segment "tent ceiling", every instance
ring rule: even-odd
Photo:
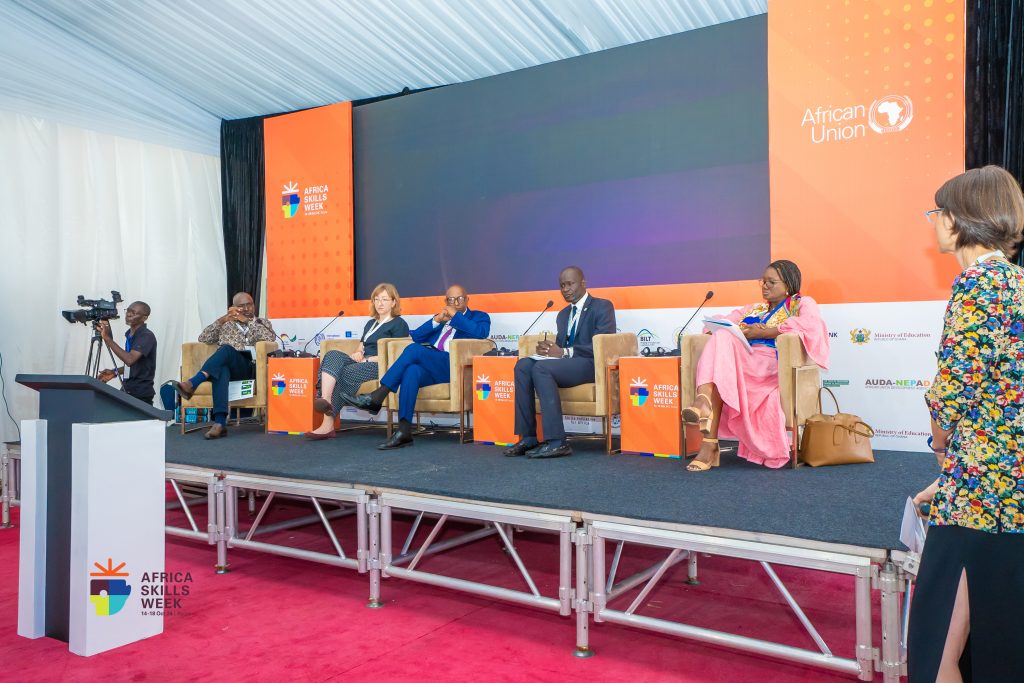
[[[285,111],[470,80],[750,16],[766,12],[767,0],[264,0],[7,0],[0,4],[0,109],[53,119],[88,128],[212,154],[218,153],[219,120]]]

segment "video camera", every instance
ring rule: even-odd
[[[97,300],[87,299],[82,295],[77,296],[77,305],[82,308],[61,311],[62,316],[70,323],[95,324],[101,321],[120,318],[116,305],[123,301],[120,292],[111,290],[112,300],[96,299]]]

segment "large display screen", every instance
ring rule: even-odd
[[[475,294],[555,289],[559,270],[568,265],[581,266],[591,287],[634,286],[755,279],[770,260],[767,92],[767,18],[762,15],[500,75],[356,107],[353,113],[355,295],[366,299],[377,282],[395,282],[403,296],[434,296],[456,281]]]

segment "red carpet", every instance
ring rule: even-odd
[[[190,571],[193,579],[191,594],[183,599],[183,615],[167,617],[163,635],[87,659],[70,654],[65,643],[49,639],[28,640],[16,636],[18,528],[0,531],[0,677],[13,681],[341,680],[356,675],[379,681],[774,681],[847,681],[855,679],[608,624],[591,624],[591,644],[598,656],[582,660],[574,657],[575,619],[393,579],[383,580],[384,609],[367,609],[368,578],[349,570],[239,550],[230,551],[231,574],[213,574],[214,547],[167,539],[167,571]],[[687,586],[685,563],[670,571],[667,581],[653,592],[639,614],[686,616],[689,623],[805,647],[813,645],[757,563],[701,557],[701,586]],[[852,578],[775,567],[837,656],[853,657]],[[423,561],[421,568],[518,587],[523,583],[495,539],[491,538]],[[515,542],[543,595],[553,595],[558,573],[550,551],[552,538],[522,533]],[[618,577],[625,577],[664,555],[629,545]],[[327,542],[312,528],[280,532],[312,548],[324,548]],[[283,519],[295,512],[279,506],[266,521]],[[344,546],[351,519],[337,522]],[[239,516],[243,526],[249,522],[243,508]]]

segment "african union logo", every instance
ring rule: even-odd
[[[127,571],[121,571],[127,564],[123,562],[114,568],[112,558],[108,558],[107,567],[94,562],[94,566],[100,571],[90,572],[90,577],[99,577],[90,579],[90,590],[89,599],[96,611],[96,616],[111,616],[122,610],[131,593],[131,587],[125,579],[130,575]]]
[[[908,126],[913,117],[913,106],[911,101],[908,97],[901,95],[888,95],[873,102],[868,113],[868,123],[871,129],[878,133],[889,133],[902,131]]]
[[[286,386],[286,380],[284,375],[280,373],[276,373],[273,377],[271,383],[271,388],[273,395],[278,396],[282,395],[284,393]]]
[[[475,382],[475,388],[476,398],[481,401],[486,400],[489,398],[491,391],[491,385],[490,378],[485,375],[480,375]]]
[[[632,405],[637,407],[642,406],[646,403],[649,395],[647,384],[647,379],[638,377],[631,379],[630,390],[630,400]]]
[[[870,342],[871,332],[869,329],[863,328],[855,328],[850,331],[850,338],[852,343],[856,345],[863,345]]]
[[[282,193],[282,209],[284,218],[288,219],[296,215],[300,202],[300,198],[298,192],[298,187],[296,183],[290,182],[284,186],[284,190]]]

